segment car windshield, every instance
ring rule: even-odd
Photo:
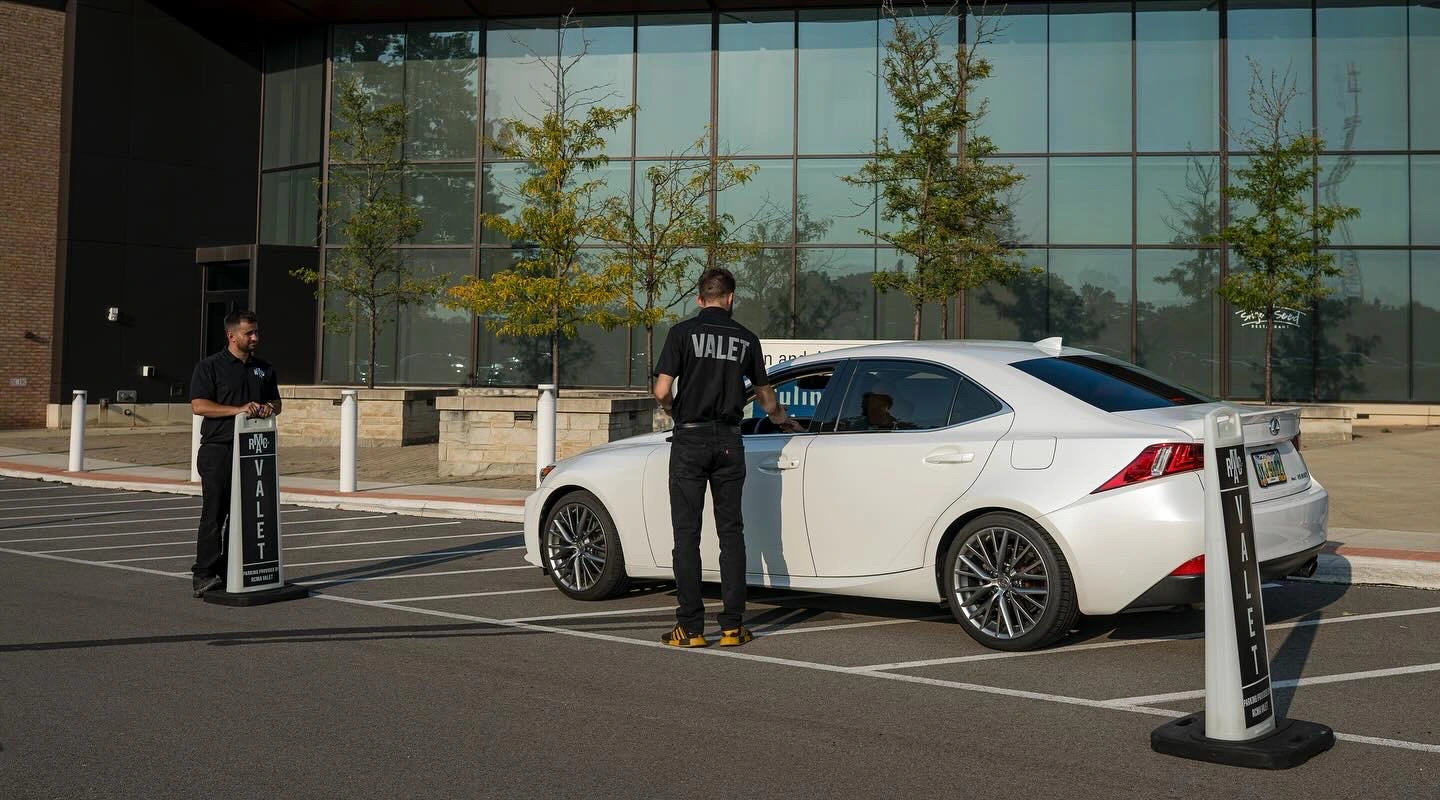
[[[1072,355],[1028,360],[1012,363],[1013,367],[1089,404],[1108,412],[1117,412],[1207,403],[1215,401],[1192,390],[1178,386],[1154,374],[1119,360],[1090,355]]]

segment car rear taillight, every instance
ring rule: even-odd
[[[1198,576],[1204,574],[1204,562],[1205,556],[1202,554],[1185,562],[1170,573],[1171,577],[1181,577]]]
[[[1161,477],[1202,469],[1204,462],[1203,446],[1198,443],[1165,443],[1148,446],[1125,468],[1091,493],[1097,493],[1135,484]]]

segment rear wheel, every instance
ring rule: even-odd
[[[947,551],[943,569],[946,598],[952,612],[967,634],[983,645],[997,650],[1018,651],[1040,648],[1062,638],[1072,627],[1078,612],[1073,578],[1061,552],[1049,535],[1036,524],[1016,513],[990,513],[971,521],[957,534]]]
[[[547,515],[541,535],[541,547],[545,566],[552,580],[562,593],[579,600],[603,600],[622,593],[628,587],[628,577],[625,572],[623,551],[614,523],[598,499],[588,492],[578,491],[566,495],[556,502]]]

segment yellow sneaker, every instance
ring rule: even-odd
[[[676,624],[671,630],[661,637],[660,641],[666,645],[680,647],[706,647],[709,643],[701,633],[692,634],[686,631],[682,625]]]
[[[742,626],[734,629],[724,629],[718,644],[721,646],[739,646],[751,641],[754,637],[750,630]]]

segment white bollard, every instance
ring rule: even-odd
[[[192,415],[191,467],[190,482],[194,483],[200,481],[200,475],[198,469],[198,453],[201,441],[201,428],[204,418],[199,415]]]
[[[537,441],[536,459],[537,467],[537,487],[540,480],[540,471],[555,463],[556,447],[556,384],[541,384],[538,388],[536,419]]]
[[[87,403],[87,390],[73,390],[70,445],[69,452],[68,471],[73,472],[83,471],[84,465],[84,445]]]
[[[340,460],[340,491],[348,493],[356,491],[356,452],[358,436],[358,403],[356,390],[342,390]]]

